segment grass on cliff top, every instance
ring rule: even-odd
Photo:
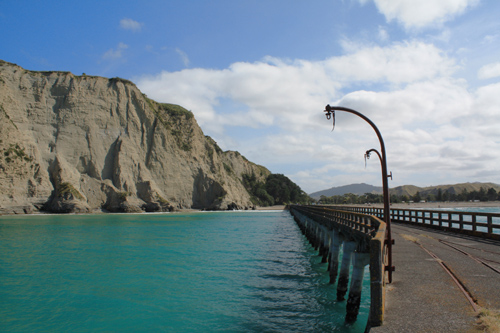
[[[157,115],[162,111],[167,113],[171,116],[176,117],[183,116],[188,120],[194,117],[192,112],[179,105],[167,103],[159,103],[149,98],[143,93],[143,96],[150,107]]]
[[[166,112],[171,116],[176,117],[184,116],[187,119],[192,119],[194,116],[192,112],[186,109],[181,106],[175,104],[163,103],[158,103],[159,109]]]

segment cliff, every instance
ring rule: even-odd
[[[253,206],[249,194],[242,183],[242,175],[254,175],[262,181],[271,173],[265,168],[250,162],[237,152],[221,150],[213,139],[204,135],[192,113],[177,105],[158,103],[146,97],[132,82],[117,78],[111,79],[93,76],[76,76],[68,72],[38,72],[30,71],[0,60],[0,213],[28,213],[39,210],[62,213],[103,210],[115,212],[166,211],[181,208],[208,209],[244,209]]]

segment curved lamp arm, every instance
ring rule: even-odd
[[[381,134],[377,127],[368,117],[357,111],[349,108],[338,106],[333,106],[327,105],[324,110],[326,117],[328,120],[333,118],[333,128],[335,128],[335,111],[342,111],[357,115],[359,117],[369,123],[376,133],[380,143],[381,154],[375,149],[371,149],[367,151],[365,156],[369,156],[370,152],[376,152],[380,159],[382,171],[383,192],[384,204],[384,221],[386,224],[386,242],[388,253],[388,265],[384,269],[389,272],[389,283],[392,283],[392,271],[394,271],[394,267],[392,265],[392,246],[393,242],[391,234],[390,212],[390,208],[388,184],[388,177],[392,177],[392,173],[388,176],[387,169],[387,163],[385,145]]]

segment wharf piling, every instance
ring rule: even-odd
[[[351,259],[354,252],[357,246],[356,242],[352,241],[347,241],[349,242],[344,242],[343,247],[343,252],[342,261],[340,269],[339,278],[337,286],[337,301],[341,301],[345,300],[345,295],[348,288],[350,267],[351,265]]]
[[[335,284],[338,275],[339,259],[340,248],[343,242],[343,238],[340,232],[334,229],[331,232],[331,240],[329,256],[329,264],[328,269],[330,277],[330,284]]]
[[[349,286],[349,294],[346,304],[346,323],[352,323],[356,321],[359,312],[363,277],[366,265],[370,264],[370,290],[371,296],[369,320],[369,326],[374,327],[383,324],[384,308],[385,265],[384,260],[387,248],[385,240],[386,224],[376,217],[358,213],[330,209],[323,207],[291,205],[290,211],[302,232],[307,237],[311,244],[323,257],[324,262],[329,261],[330,284],[335,284],[338,275],[337,290],[337,299],[343,302]],[[339,255],[341,246],[343,250],[339,273]],[[349,272],[352,263],[353,267],[350,286],[349,285]]]

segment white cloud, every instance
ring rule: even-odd
[[[388,47],[380,47],[378,46],[368,47],[360,45],[357,46],[351,43],[348,47],[351,53],[344,56],[331,58],[326,61],[326,67],[332,70],[337,79],[356,82],[363,81],[369,81],[376,82],[385,81],[393,83],[406,83],[431,78],[437,76],[448,76],[456,69],[454,61],[446,56],[443,52],[433,45],[416,41],[400,43],[394,44]]]
[[[475,6],[480,0],[373,0],[379,11],[385,16],[388,21],[396,20],[408,29],[439,25],[453,17],[461,14],[469,7]]]
[[[185,67],[188,67],[190,62],[189,58],[185,52],[178,48],[175,49],[176,52],[180,57]]]
[[[375,134],[367,124],[353,116],[338,112],[336,129],[331,133],[331,121],[327,121],[322,113],[326,104],[338,104],[358,110],[375,122],[384,136],[388,153],[389,169],[393,171],[397,185],[426,181],[426,185],[457,181],[500,181],[500,177],[492,179],[491,175],[500,163],[500,158],[489,152],[498,151],[498,132],[497,125],[500,121],[500,84],[494,84],[472,91],[465,81],[451,78],[456,69],[455,61],[433,45],[414,41],[385,47],[349,45],[350,54],[320,61],[284,60],[269,57],[254,63],[237,62],[222,71],[196,68],[173,72],[163,72],[156,76],[144,77],[135,80],[143,91],[156,100],[179,104],[193,111],[203,130],[218,141],[227,144],[223,149],[237,149],[252,161],[269,167],[275,172],[293,165],[300,165],[301,171],[289,176],[309,192],[352,182],[378,183],[380,170],[378,162],[374,159],[369,161],[365,170],[363,156],[367,149],[379,147]],[[228,135],[227,128],[237,126],[247,139]],[[347,91],[365,82],[377,89]]]
[[[378,39],[383,42],[385,42],[389,40],[389,35],[386,29],[385,29],[381,26],[379,26],[378,29]]]
[[[130,30],[136,32],[140,31],[142,28],[142,23],[140,23],[132,19],[128,18],[122,18],[124,19],[120,20],[120,27],[125,30]]]
[[[466,88],[461,82],[443,78],[437,78],[430,80],[409,84],[402,89],[381,92],[365,91],[357,91],[344,95],[338,104],[358,110],[362,110],[377,123],[382,123],[388,131],[395,126],[423,124],[441,124],[446,123],[469,112],[472,104],[472,98]]]
[[[128,48],[128,45],[121,42],[120,42],[117,47],[118,48],[112,49],[110,49],[103,54],[102,58],[105,59],[117,59],[121,58],[123,54],[122,53],[124,50]]]
[[[500,62],[497,62],[485,65],[479,69],[478,74],[478,78],[481,79],[488,79],[498,77],[500,77]]]
[[[284,128],[303,128],[307,126],[316,127],[315,111],[324,107],[325,101],[330,102],[341,96],[340,89],[354,82],[364,81],[397,84],[422,81],[438,76],[446,76],[453,72],[455,67],[454,62],[434,46],[418,42],[410,42],[386,47],[359,47],[351,54],[315,62],[301,60],[287,61],[269,57],[260,62],[252,63],[238,62],[223,70],[195,69],[188,69],[173,73],[165,72],[153,77],[143,77],[136,80],[140,88],[153,98],[183,105],[194,111],[200,124],[220,133],[225,125],[230,125],[227,115],[218,118],[216,110],[221,99],[228,98],[247,107],[245,111],[238,114],[239,122],[253,127],[268,126],[275,123]]]

